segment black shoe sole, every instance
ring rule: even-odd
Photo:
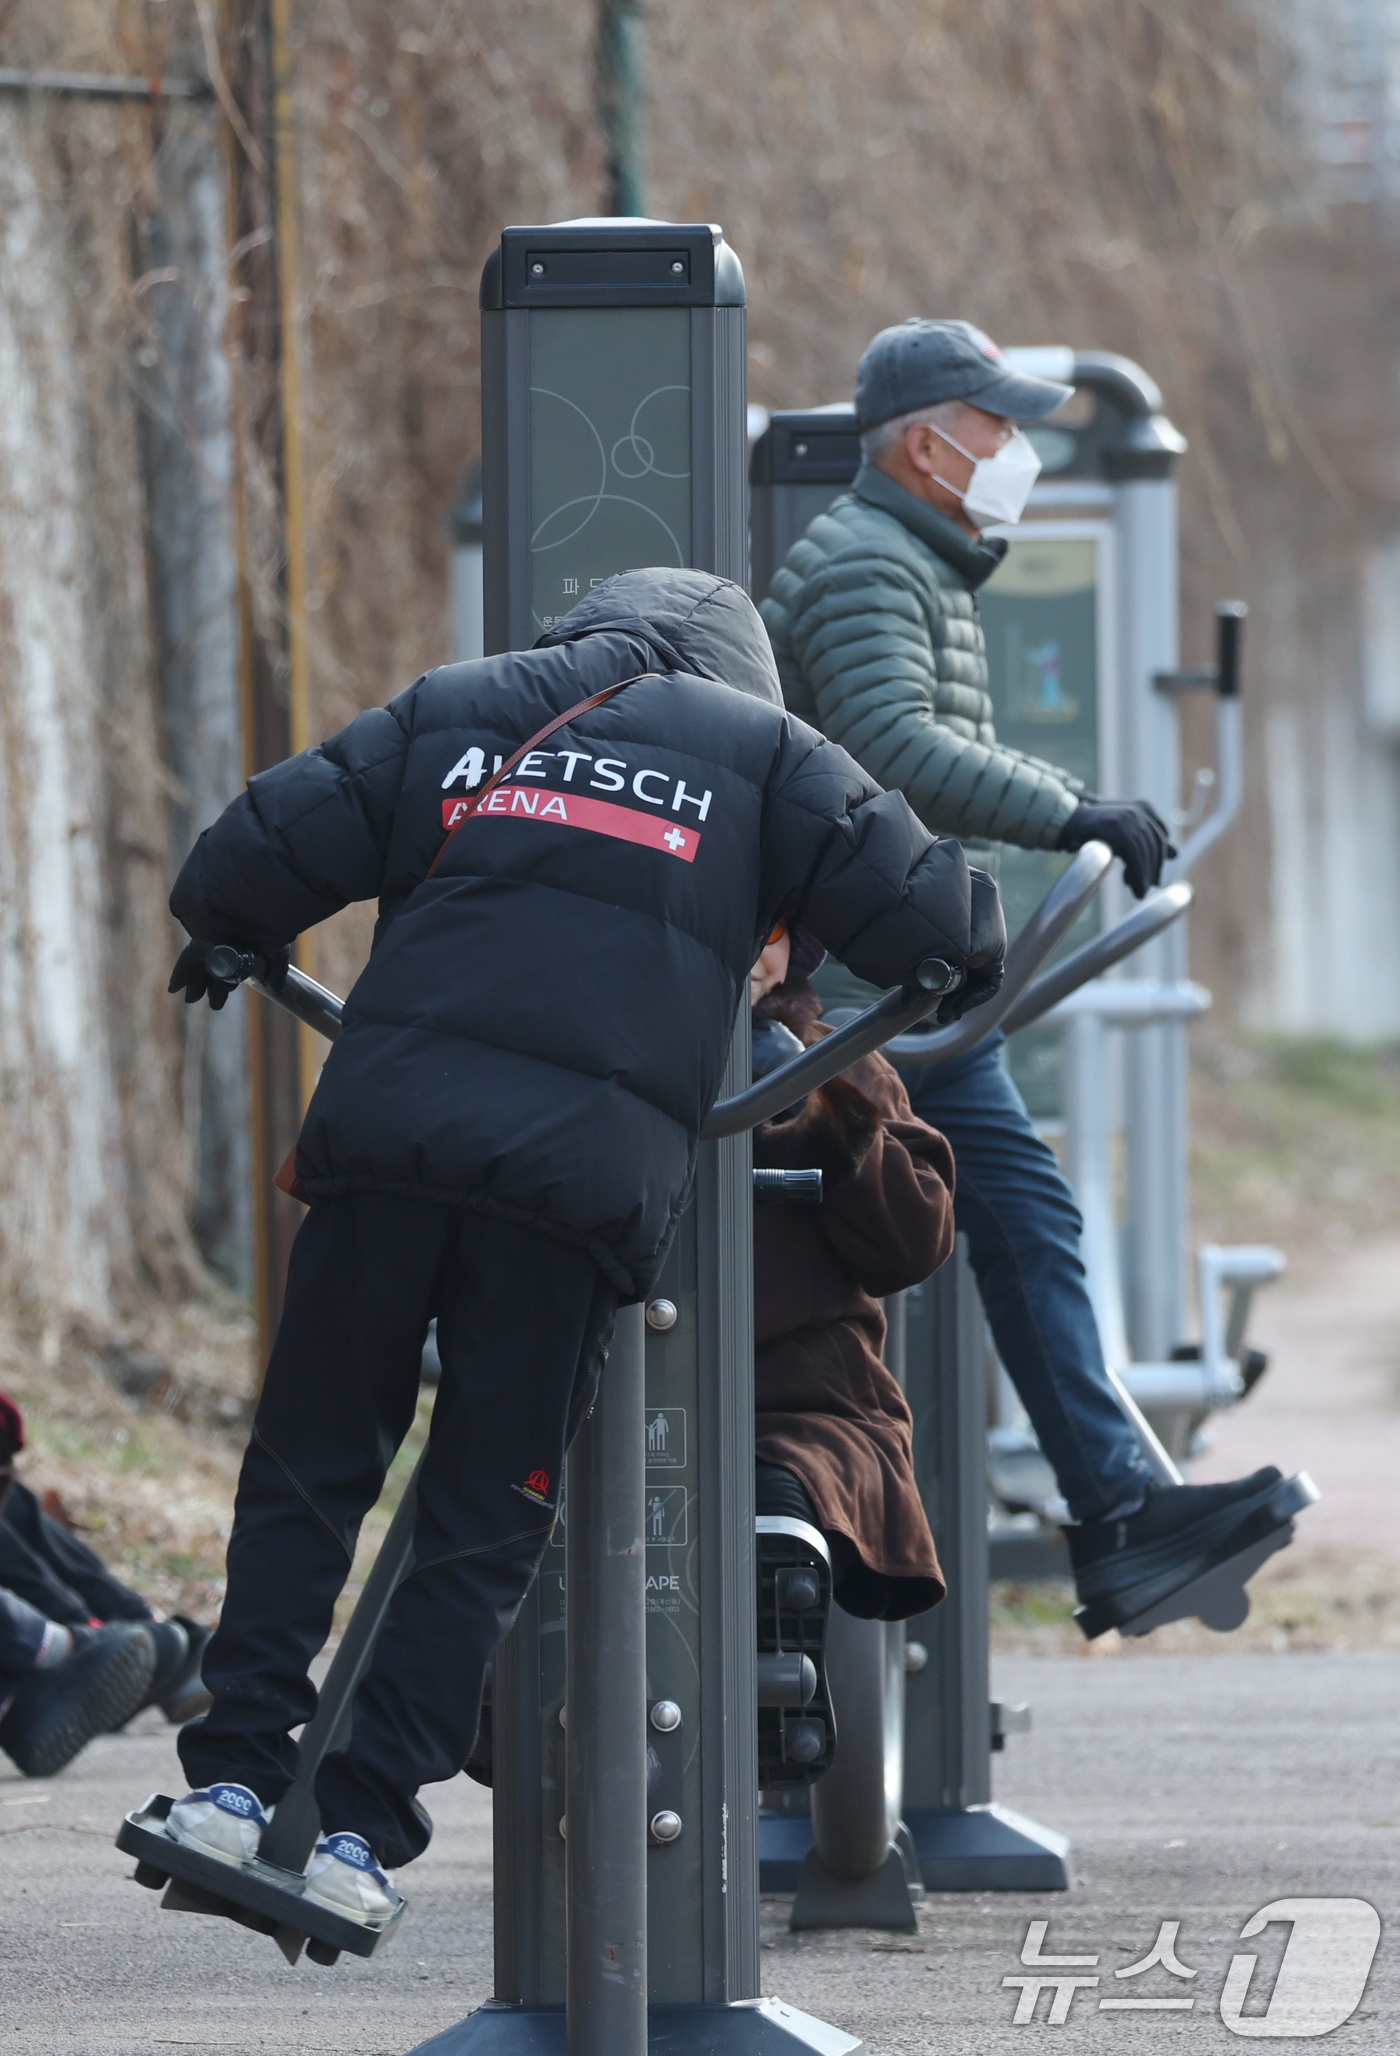
[[[35,1736],[2,1744],[24,1776],[35,1778],[51,1777],[63,1769],[97,1736],[121,1726],[143,1703],[156,1667],[155,1644],[149,1633],[138,1633],[130,1636],[96,1675],[85,1694]]]
[[[1112,1592],[1089,1598],[1076,1609],[1074,1618],[1089,1641],[1114,1628],[1129,1635],[1164,1624],[1168,1618],[1185,1617],[1193,1609],[1184,1605],[1179,1615],[1170,1612],[1171,1601],[1188,1597],[1188,1590],[1239,1558],[1250,1557],[1250,1563],[1241,1565],[1241,1584],[1272,1551],[1272,1547],[1257,1555],[1259,1545],[1272,1541],[1273,1548],[1282,1548],[1292,1539],[1292,1518],[1321,1495],[1304,1472],[1294,1478],[1281,1480],[1251,1505],[1227,1509],[1230,1521],[1200,1543],[1187,1558],[1154,1575],[1149,1574]],[[1241,1624],[1248,1611],[1247,1601],[1234,1624]]]

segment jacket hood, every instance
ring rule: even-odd
[[[710,679],[782,708],[783,697],[766,630],[748,596],[737,584],[700,571],[654,568],[622,572],[603,582],[535,643],[538,649],[573,641],[595,633],[617,632],[640,638],[650,646],[668,669]]]

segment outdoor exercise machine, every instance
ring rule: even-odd
[[[1051,420],[1025,427],[1044,465],[1022,523],[1006,530],[1008,557],[979,595],[999,737],[1012,745],[1063,764],[1099,793],[1148,797],[1175,827],[1181,850],[1167,877],[1181,882],[1236,818],[1242,795],[1241,661],[1245,608],[1229,601],[1217,611],[1217,663],[1189,671],[1178,668],[1177,466],[1186,447],[1148,373],[1121,356],[1055,348],[1006,351],[1010,368],[1073,385],[1075,398]],[[1201,1340],[1187,1341],[1188,1132],[1186,1031],[1211,998],[1187,977],[1186,924],[1174,921],[1145,936],[1132,975],[1074,981],[1057,1008],[1018,1018],[1009,1059],[1035,1118],[1064,1134],[1066,1170],[1084,1216],[1083,1260],[1107,1362],[1177,1464],[1194,1453],[1208,1414],[1245,1396],[1265,1364],[1245,1343],[1250,1295],[1284,1268],[1274,1249],[1205,1247],[1196,1258]],[[791,545],[854,477],[860,461],[855,412],[846,405],[773,414],[753,449],[750,470],[753,592],[760,599]],[[993,1434],[993,1479],[1020,1514],[992,1529],[994,1573],[1065,1571],[1063,1547],[1039,1517],[1055,1509],[1057,1488],[1007,1380],[994,1391],[1001,1422]],[[1178,703],[1194,691],[1214,695],[1215,766],[1197,772],[1189,806],[1182,808]],[[1011,933],[1042,895],[1056,857],[1003,847],[997,871]],[[1103,918],[1111,923],[1128,902],[1117,879],[1103,893]],[[1124,1167],[1120,1194],[1113,1156],[1121,1132]]]
[[[1007,352],[1012,367],[1073,384],[1076,398],[1056,420],[1027,429],[1045,465],[1025,520],[1007,534],[1008,560],[981,594],[999,735],[1015,745],[1068,764],[1092,790],[1148,795],[1177,826],[1181,850],[1168,885],[1046,973],[1003,1019],[1018,1076],[1036,1115],[1064,1126],[1066,1167],[1085,1218],[1084,1257],[1110,1375],[1156,1477],[1174,1483],[1209,1412],[1244,1396],[1264,1363],[1244,1346],[1250,1294],[1283,1268],[1276,1250],[1203,1248],[1197,1257],[1202,1342],[1183,1345],[1186,1212],[1185,1027],[1210,1001],[1185,975],[1186,874],[1236,817],[1243,786],[1239,683],[1244,607],[1220,607],[1215,667],[1176,670],[1176,464],[1184,447],[1150,378],[1124,358],[1062,350]],[[970,1270],[963,1256],[903,1300],[899,1354],[915,1420],[916,1463],[949,1585],[949,1599],[928,1617],[888,1631],[883,1653],[872,1625],[834,1619],[826,1668],[841,1744],[833,1771],[811,1793],[786,1795],[762,1818],[763,1880],[768,1889],[797,1889],[792,1925],[913,1924],[909,1889],[1047,1889],[1070,1882],[1064,1840],[991,1804],[990,1756],[1029,1714],[991,1704],[988,1680],[987,1336]],[[853,478],[861,457],[854,411],[840,406],[772,415],[751,456],[751,560],[756,598],[805,528]],[[991,1473],[1021,1511],[992,1531],[991,1574],[1067,1572],[1059,1531],[1035,1517],[1053,1503],[1056,1485],[1003,1375]],[[1266,1533],[1234,1560],[1130,1624],[1136,1634],[1192,1614],[1221,1630],[1238,1626],[1248,1613],[1248,1577],[1292,1536],[1291,1520],[1317,1493],[1302,1477],[1281,1485]],[[1192,689],[1216,693],[1216,771],[1198,774],[1191,806],[1183,815],[1173,698]],[[1058,859],[1004,849],[999,876],[1013,934]],[[904,1069],[944,1061],[940,1032],[899,1037],[884,1052]],[[1120,1125],[1127,1144],[1126,1222],[1119,1226],[1113,1145]],[[1123,1064],[1114,1064],[1109,1029],[1134,1030]],[[1139,976],[1108,975],[1140,951]],[[1126,896],[1112,885],[1104,896],[1112,916]]]
[[[860,2040],[759,1994],[756,1716],[761,1692],[755,1620],[750,1128],[859,1057],[925,1020],[948,988],[946,966],[933,965],[820,1045],[751,1086],[747,1018],[738,1026],[721,1099],[705,1128],[693,1198],[662,1277],[644,1305],[622,1310],[598,1402],[569,1454],[561,1518],[538,1578],[493,1669],[496,1997],[419,2055],[643,2056],[643,2051],[859,2051]],[[610,221],[507,230],[483,280],[484,637],[487,650],[527,645],[596,580],[634,563],[677,562],[743,578],[744,311],[739,263],[711,227]],[[160,1797],[127,1818],[117,1839],[171,1908],[221,1915],[271,1934],[289,1958],[371,1953],[387,1936],[307,1904],[300,1874],[315,1837],[314,1768],[340,1736],[390,1598],[410,1559],[415,1489],[410,1481],[303,1736],[299,1779],[278,1807],[257,1864],[237,1872],[167,1838]],[[1016,940],[1004,989],[967,1032],[974,1039],[1006,1015],[1102,881],[1110,855],[1092,843],[1074,857]],[[326,1035],[337,1032],[341,1002],[293,970],[273,1000]],[[802,1662],[768,1667],[765,1692],[802,1703],[810,1681]],[[216,969],[258,983],[257,968],[234,953]]]
[[[832,1608],[825,1673],[840,1742],[832,1769],[809,1791],[769,1801],[759,1823],[763,1889],[795,1892],[791,1927],[914,1927],[916,1891],[1057,1890],[1072,1882],[1066,1838],[993,1802],[990,1763],[1009,1735],[1029,1727],[1029,1709],[993,1702],[990,1691],[986,1323],[963,1245],[943,1271],[890,1304],[892,1348],[887,1354],[914,1411],[914,1463],[949,1591],[930,1614],[899,1624],[855,1621]],[[1249,1610],[1247,1584],[1266,1558],[1292,1540],[1294,1518],[1318,1493],[1304,1474],[1280,1482],[1254,1541],[1133,1623],[1136,1634],[1187,1616],[1224,1630],[1239,1625]],[[1093,938],[1013,997],[998,1023],[1009,1034],[1047,1014],[1183,917],[1193,890],[1179,881],[1156,892],[1108,931]],[[907,1069],[962,1055],[975,1013],[957,1028],[904,1034],[883,1045],[886,1057]],[[1180,1473],[1122,1379],[1114,1379],[1118,1398],[1136,1427],[1148,1465],[1162,1482],[1180,1483]]]

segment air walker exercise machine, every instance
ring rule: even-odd
[[[1186,447],[1148,373],[1121,356],[1064,349],[1008,350],[1009,368],[1072,385],[1075,397],[1053,420],[1024,427],[1044,466],[1021,524],[996,531],[1010,544],[1004,563],[979,594],[999,738],[1069,768],[1094,792],[1148,798],[1175,827],[1181,851],[1166,875],[1181,882],[1236,818],[1242,795],[1242,727],[1239,692],[1244,607],[1228,602],[1217,611],[1217,664],[1192,670],[1178,668],[1177,466]],[[1201,1341],[1187,1341],[1188,1121],[1186,1031],[1211,996],[1188,979],[1185,925],[1174,921],[1144,932],[1133,974],[1100,979],[1106,965],[1068,981],[1056,1008],[1018,1018],[1010,1062],[1034,1116],[1065,1135],[1065,1167],[1084,1217],[1083,1256],[1109,1373],[1144,1413],[1175,1463],[1190,1458],[1211,1413],[1245,1397],[1264,1364],[1244,1343],[1252,1292],[1281,1273],[1284,1257],[1272,1248],[1206,1246],[1196,1256]],[[750,462],[752,591],[761,598],[792,544],[855,476],[860,460],[855,412],[847,405],[772,414]],[[1031,1529],[1056,1490],[1013,1394],[1001,1383],[992,1470]],[[1198,772],[1189,809],[1181,811],[1177,701],[1197,691],[1215,698],[1215,769]],[[1000,848],[997,873],[1013,936],[1061,861],[1054,854]],[[993,1529],[993,1562],[1004,1574],[1065,1569],[1063,1552],[1013,1520]],[[1103,892],[1103,919],[1110,922],[1131,903],[1116,877]],[[1126,1167],[1120,1224],[1113,1151],[1121,1133]],[[896,1058],[907,1067],[921,1061],[913,1046]],[[1087,915],[1074,941],[1096,923]]]
[[[1186,873],[1233,821],[1241,799],[1240,648],[1244,608],[1219,609],[1217,665],[1186,672],[1176,668],[1176,464],[1185,447],[1149,377],[1127,360],[1099,353],[1008,351],[1011,367],[1073,384],[1076,398],[1056,421],[1027,428],[1045,467],[1002,567],[981,594],[999,736],[1033,754],[1065,763],[1097,791],[1147,795],[1176,826],[1182,847],[1165,887],[1057,964],[1004,1018],[1014,1067],[1034,1113],[1064,1130],[1066,1167],[1085,1219],[1084,1258],[1111,1379],[1157,1477],[1175,1483],[1211,1411],[1245,1396],[1264,1361],[1244,1346],[1250,1294],[1283,1268],[1276,1250],[1206,1246],[1197,1256],[1202,1342],[1183,1345],[1186,1206],[1185,1027],[1210,1001],[1185,975]],[[1002,1374],[990,1476],[1014,1496],[1011,1516],[988,1487],[986,1328],[963,1254],[934,1279],[902,1296],[900,1360],[915,1419],[916,1464],[950,1588],[942,1608],[887,1634],[883,1658],[871,1624],[837,1621],[828,1642],[827,1679],[842,1742],[832,1774],[812,1789],[809,1820],[800,1795],[785,1795],[762,1819],[764,1888],[797,1890],[792,1925],[913,1925],[911,1890],[1058,1889],[1070,1883],[1065,1840],[992,1804],[989,1759],[1030,1715],[989,1701],[986,1585],[992,1576],[1068,1572],[1057,1529],[1038,1518],[1055,1484]],[[792,544],[853,478],[861,458],[853,410],[841,406],[772,415],[751,461],[753,592],[761,596]],[[1133,1634],[1191,1615],[1224,1631],[1248,1614],[1247,1582],[1317,1491],[1303,1476],[1282,1485],[1254,1544],[1128,1626]],[[1181,815],[1174,697],[1198,689],[1216,694],[1216,772],[1198,774],[1191,809]],[[999,878],[1013,935],[1061,859],[1005,848]],[[939,1061],[938,1036],[912,1034],[886,1045],[885,1055],[905,1069]],[[1125,1221],[1118,1221],[1113,1147],[1121,1128],[1128,1162]],[[1110,918],[1131,902],[1115,880],[1104,893]],[[1109,1043],[1112,1028],[1132,1030],[1123,1053]],[[1140,951],[1136,976],[1108,975]]]
[[[862,2041],[759,1994],[757,1716],[761,1691],[755,1604],[750,1129],[855,1060],[926,1019],[949,988],[947,967],[929,963],[919,977],[753,1087],[746,1018],[701,1148],[695,1192],[665,1270],[647,1304],[622,1310],[599,1398],[568,1457],[561,1521],[536,1583],[494,1665],[492,1716],[495,1846],[496,1997],[424,2046],[418,2056],[632,2056],[805,2049],[854,2056]],[[737,261],[711,227],[609,222],[507,231],[482,283],[486,647],[525,646],[595,580],[633,563],[676,562],[743,577],[743,284]],[[300,1875],[316,1834],[315,1766],[342,1733],[391,1595],[410,1562],[415,1490],[410,1482],[336,1655],[303,1741],[299,1779],[277,1808],[257,1865],[238,1871],[168,1839],[160,1796],[126,1819],[117,1840],[169,1908],[224,1916],[272,1935],[289,1959],[371,1953],[389,1936],[307,1904]],[[1014,944],[1001,994],[944,1034],[950,1057],[1043,987],[1030,981],[1104,880],[1110,853],[1090,843],[1067,864]],[[293,969],[274,1001],[328,1036],[338,1031],[341,1002]],[[769,1705],[810,1705],[810,1666],[799,1660],[767,1667]],[[218,973],[257,981],[257,966],[230,950]]]

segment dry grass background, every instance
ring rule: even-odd
[[[853,363],[875,327],[913,312],[965,314],[1007,341],[1059,340],[1122,350],[1152,368],[1193,447],[1182,477],[1186,661],[1203,659],[1209,607],[1227,587],[1254,602],[1251,720],[1271,701],[1310,704],[1326,650],[1352,631],[1360,539],[1390,490],[1395,458],[1384,403],[1397,289],[1366,228],[1315,211],[1268,12],[1241,0],[868,1],[856,12],[831,0],[650,0],[652,212],[722,222],[749,275],[752,397],[770,404],[819,403],[849,392]],[[137,448],[143,318],[132,224],[159,199],[153,159],[175,115],[142,107],[0,106],[0,215],[25,177],[39,189],[55,284],[29,345],[38,364],[64,336],[71,384],[49,394],[79,418],[74,506],[91,674],[64,683],[84,717],[99,829],[90,842],[110,1039],[108,1204],[87,1223],[109,1258],[111,1294],[97,1311],[75,1304],[58,1201],[71,1177],[39,1050],[7,1063],[0,1123],[0,1378],[30,1404],[37,1429],[32,1475],[52,1484],[163,1592],[211,1598],[252,1354],[247,1319],[203,1273],[183,1220],[190,1171],[181,1026],[161,994],[174,940],[165,911],[171,793],[149,629]],[[314,728],[327,733],[445,653],[447,515],[480,439],[476,283],[501,223],[596,212],[603,158],[591,111],[591,9],[571,0],[298,0],[295,6]],[[1213,1154],[1203,1168],[1206,1213],[1276,1239],[1317,1224],[1299,1137],[1270,1082],[1273,1057],[1224,1036],[1203,1075]],[[0,63],[104,71],[202,70],[204,43],[193,0],[0,0]],[[1251,974],[1253,939],[1237,909],[1260,905],[1270,866],[1269,824],[1257,789],[1243,823],[1204,874],[1194,948],[1226,1016]],[[13,690],[12,593],[27,547],[0,475],[0,719],[12,781],[23,780],[26,710]],[[352,910],[320,938],[320,975],[345,990],[367,947],[367,920]],[[161,1357],[170,1383],[139,1409],[112,1375],[122,1351]],[[1379,1203],[1391,1189],[1379,1162],[1338,1209]],[[43,1174],[25,1184],[15,1168],[38,1150]],[[1348,1143],[1327,1176],[1349,1176]]]

